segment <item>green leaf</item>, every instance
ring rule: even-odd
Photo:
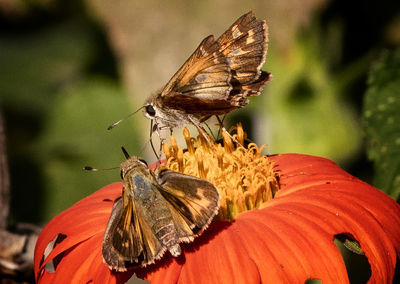
[[[46,120],[44,129],[34,146],[35,158],[42,167],[40,173],[44,182],[42,187],[38,193],[41,197],[40,203],[37,207],[42,221],[47,221],[76,202],[111,182],[120,182],[119,164],[126,159],[121,150],[121,146],[125,146],[130,155],[144,156],[143,149],[148,139],[148,132],[149,122],[139,113],[128,119],[110,131],[106,130],[110,124],[132,112],[137,106],[130,107],[128,97],[123,91],[119,84],[110,80],[95,77],[87,79],[59,93]],[[85,166],[103,169],[116,167],[117,169],[94,172],[82,171]]]
[[[363,112],[363,125],[367,140],[367,151],[369,159],[373,161],[375,170],[374,185],[390,195],[395,199],[399,199],[400,189],[400,49],[392,52],[385,51],[379,59],[373,66],[368,81],[368,88],[365,96]]]

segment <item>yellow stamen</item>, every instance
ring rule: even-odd
[[[196,139],[191,137],[189,131],[185,128],[183,132],[188,151],[183,152],[182,148],[177,146],[175,138],[171,135],[170,146],[166,142],[163,146],[163,150],[167,160],[165,167],[169,169],[208,180],[216,186],[220,193],[220,202],[221,206],[217,219],[224,220],[233,220],[239,213],[250,210],[262,208],[266,202],[274,197],[279,188],[278,177],[278,173],[273,170],[274,165],[267,156],[261,155],[261,151],[266,145],[259,147],[254,143],[250,143],[247,148],[243,147],[246,135],[241,125],[237,125],[236,130],[237,134],[233,135],[233,139],[226,133],[222,130],[223,142],[224,146],[214,143],[210,147],[208,143],[200,137]],[[241,145],[235,146],[238,141]]]

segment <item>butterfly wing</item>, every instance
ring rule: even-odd
[[[244,85],[248,84],[258,79],[261,74],[260,70],[265,61],[268,43],[268,29],[265,21],[256,18],[253,12],[249,12],[235,21],[227,31],[219,37],[217,41],[220,45],[220,50],[227,59],[229,67],[233,70],[233,80]]]
[[[155,261],[153,260],[160,258],[166,249],[156,237],[149,226],[143,220],[143,215],[138,212],[134,200],[125,193],[123,197],[115,201],[111,215],[105,231],[102,247],[102,253],[104,262],[112,269],[119,271],[126,271],[128,266],[144,266]],[[125,206],[123,204],[123,198],[127,198],[127,202]]]
[[[215,41],[213,36],[208,36],[203,40],[195,51],[171,79],[164,88],[161,93],[161,97],[165,103],[173,102],[173,98],[178,95],[193,97],[200,99],[221,98],[225,98],[231,89],[230,80],[230,69],[223,54],[219,50],[219,44]]]
[[[203,120],[211,115],[225,114],[234,109],[247,105],[249,101],[247,97],[259,95],[263,87],[272,77],[270,73],[261,70],[262,65],[264,64],[267,50],[268,34],[266,22],[256,18],[253,12],[249,12],[234,22],[230,28],[215,41],[212,36],[205,38],[193,54],[173,77],[160,94],[164,105],[171,108],[179,109],[188,113],[201,114],[200,119]]]
[[[126,271],[126,261],[130,261],[132,259],[137,262],[139,261],[139,257],[142,251],[142,242],[141,235],[137,229],[137,223],[131,207],[123,207],[123,202],[122,198],[118,198],[114,203],[110,218],[107,225],[103,239],[102,248],[103,261],[112,269],[119,271]],[[124,245],[129,243],[128,248]],[[130,224],[130,220],[134,221]]]
[[[160,185],[160,192],[168,202],[172,211],[175,224],[181,241],[191,242],[193,237],[201,233],[209,224],[218,212],[219,206],[219,195],[218,191],[213,184],[205,180],[195,177],[178,173],[170,170],[163,170],[158,173],[157,179]]]

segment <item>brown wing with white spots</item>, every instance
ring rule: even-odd
[[[173,103],[173,97],[179,95],[191,97],[195,97],[201,99],[207,99],[226,98],[231,90],[230,82],[230,69],[223,54],[219,50],[219,44],[214,40],[213,36],[208,36],[203,40],[195,51],[167,84],[161,92],[161,98],[168,104],[169,102]]]
[[[249,100],[246,97],[253,96],[258,96],[266,83],[272,79],[272,74],[261,70],[266,58],[268,43],[268,28],[265,21],[257,19],[252,11],[240,17],[223,35],[221,35],[217,40],[221,46],[220,51],[226,56],[228,65],[231,69],[231,81],[232,89],[228,99],[231,105],[237,107],[242,107],[248,104]]]
[[[217,40],[220,45],[220,51],[224,54],[227,59],[227,62],[232,71],[232,81],[245,85],[254,82],[262,75],[260,70],[265,61],[268,44],[268,32],[266,22],[256,18],[253,12],[249,12],[241,17],[223,34]]]
[[[253,13],[249,12],[241,17],[224,33],[215,41],[212,35],[204,39],[192,55],[172,78],[156,98],[162,106],[168,109],[176,109],[196,116],[201,122],[212,115],[225,114],[235,109],[248,105],[248,96],[258,96],[264,86],[272,77],[270,73],[260,70],[265,60],[267,49],[268,35],[266,22],[255,17]]]

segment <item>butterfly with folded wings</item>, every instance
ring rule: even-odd
[[[212,35],[205,38],[195,51],[164,87],[157,93],[149,98],[144,107],[144,115],[152,120],[152,132],[164,129],[170,129],[188,124],[194,125],[202,136],[208,141],[208,136],[201,124],[212,116],[224,115],[233,110],[246,106],[249,102],[248,97],[258,96],[266,83],[272,79],[272,75],[268,72],[261,70],[266,58],[268,38],[268,29],[265,21],[257,19],[253,12],[248,12],[235,21],[216,41]]]

